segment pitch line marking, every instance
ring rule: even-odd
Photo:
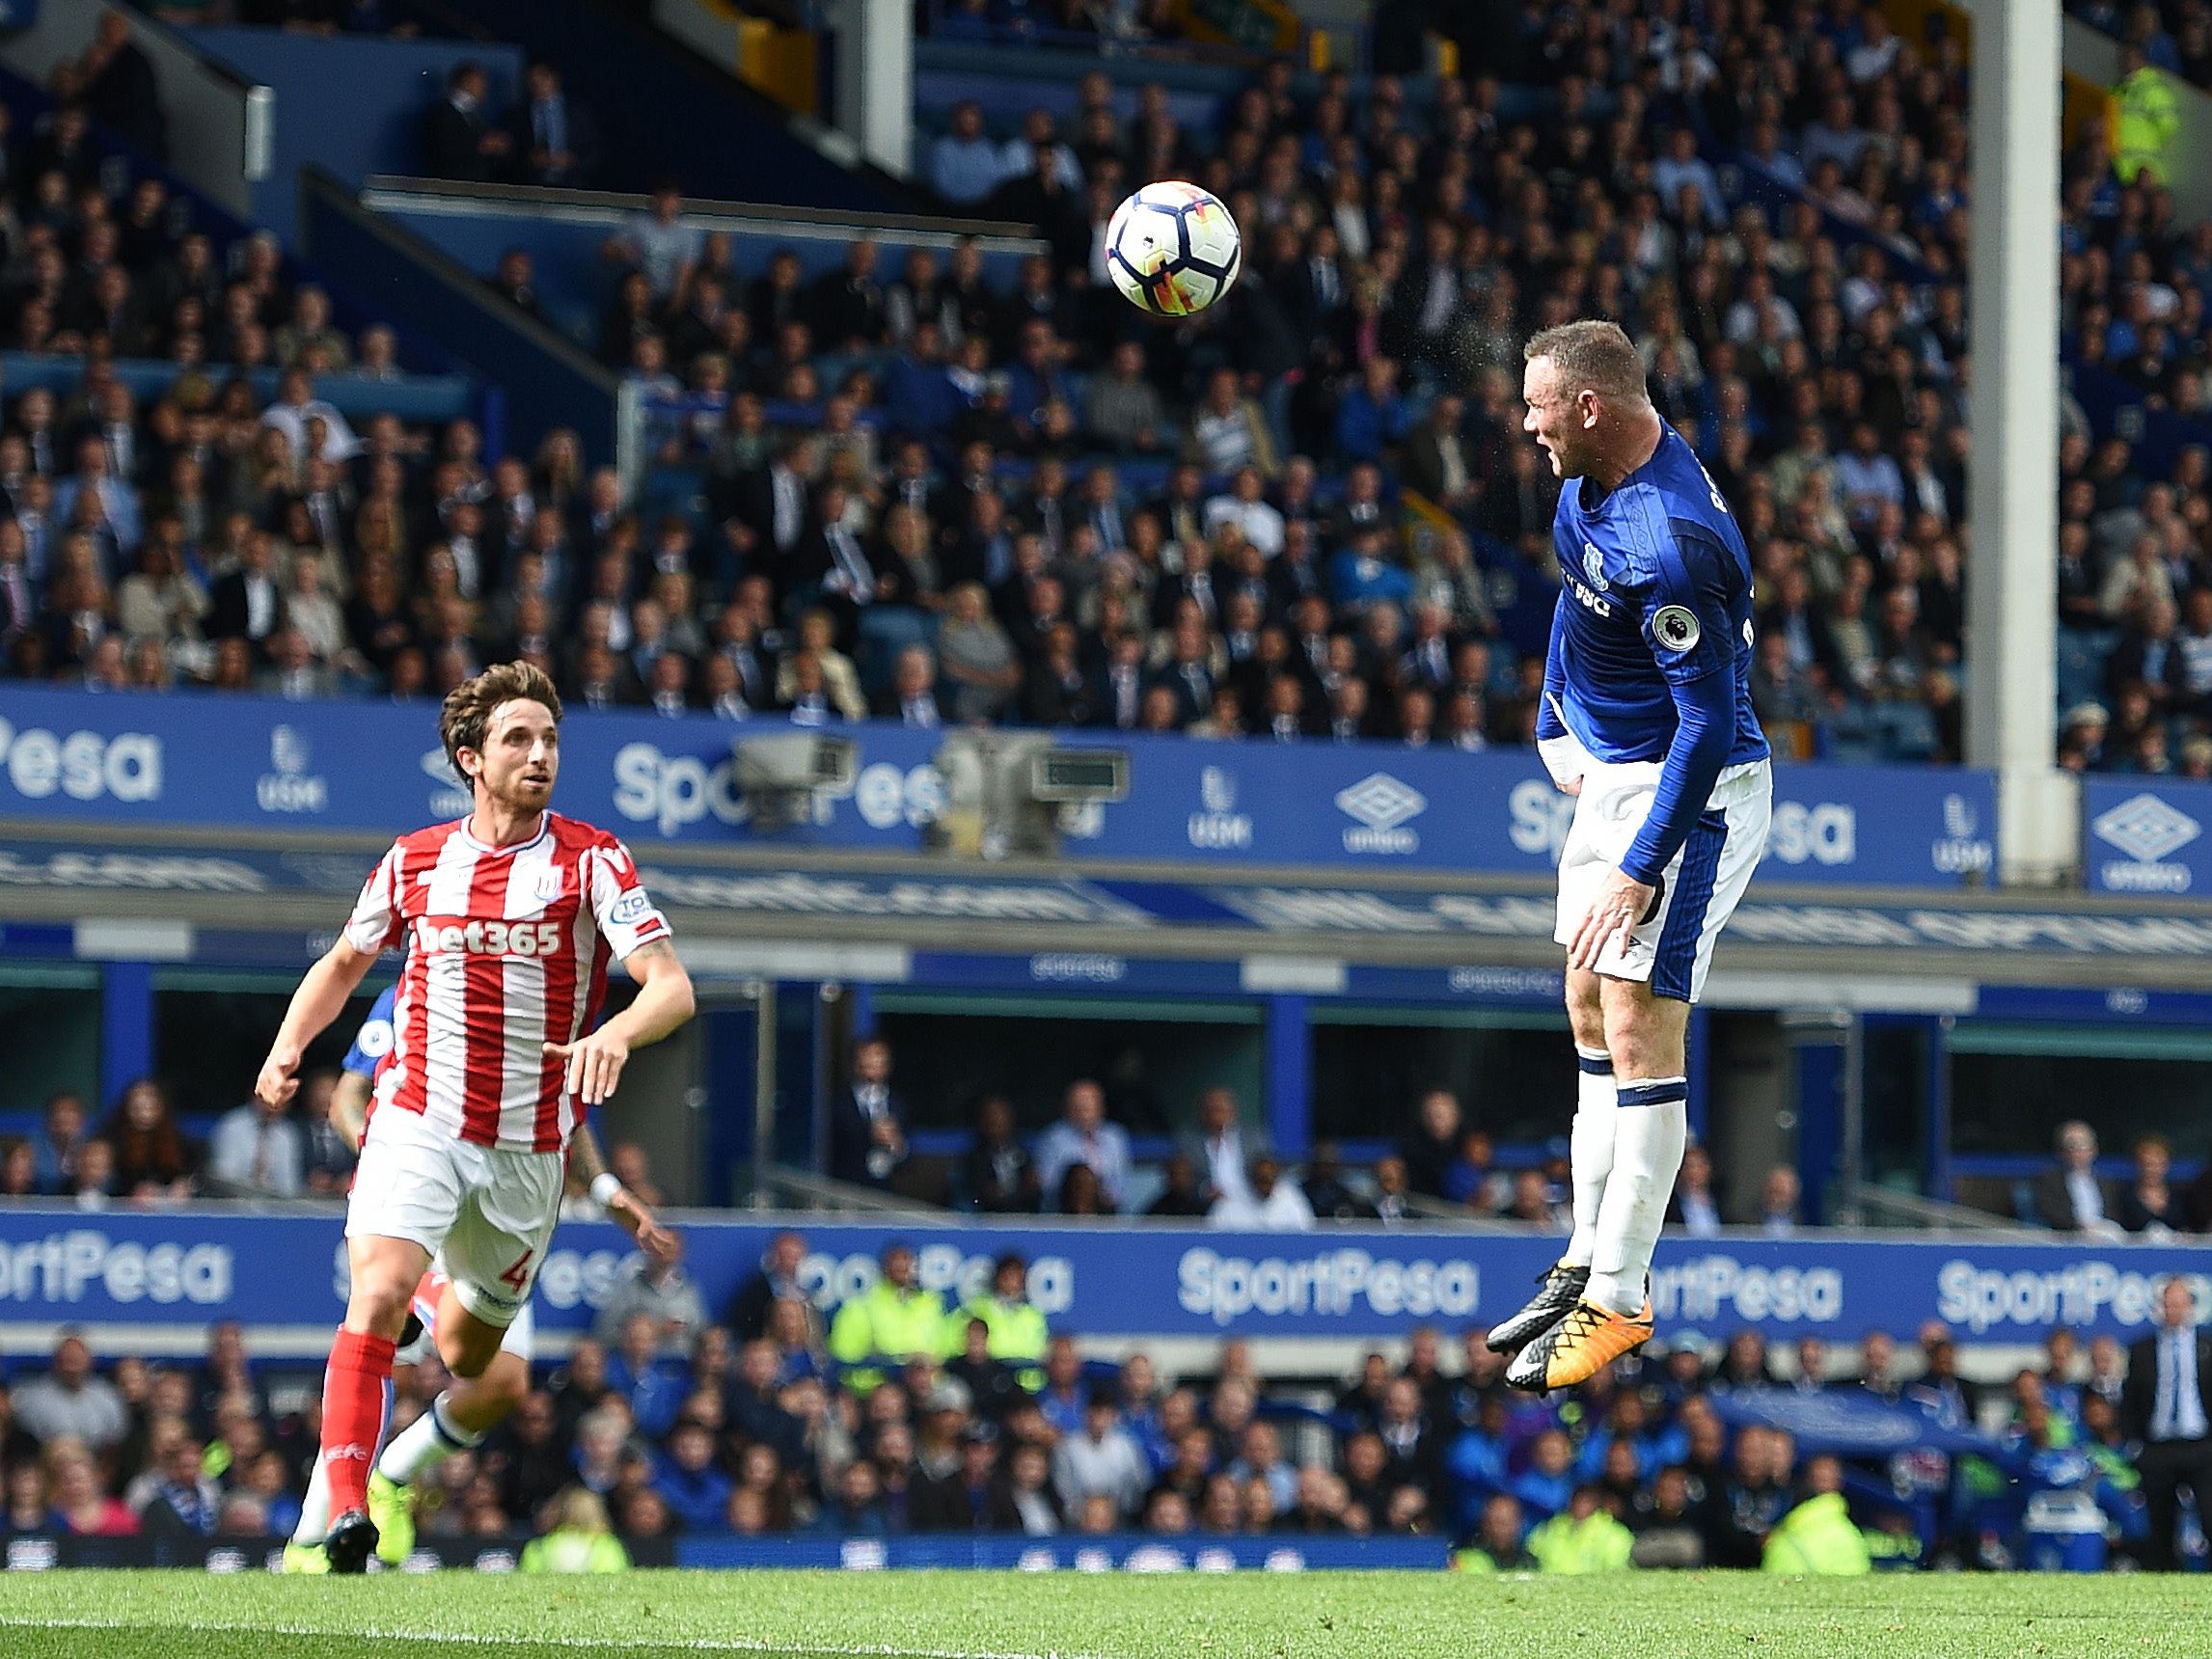
[[[1054,1651],[1044,1654],[969,1649],[923,1649],[887,1645],[841,1646],[792,1644],[755,1639],[675,1636],[651,1641],[559,1636],[517,1637],[412,1631],[379,1626],[334,1628],[293,1624],[212,1623],[200,1620],[176,1624],[138,1619],[30,1618],[0,1615],[0,1628],[161,1633],[271,1634],[291,1637],[351,1638],[458,1646],[531,1646],[588,1650],[613,1650],[681,1647],[689,1650],[786,1656],[791,1659],[1095,1659],[1086,1655]]]

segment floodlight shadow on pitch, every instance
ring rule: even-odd
[[[943,810],[924,830],[924,846],[932,851],[994,858],[1015,854],[1048,855],[1057,852],[1062,832],[1104,804],[1127,799],[1130,758],[1126,750],[1069,747],[1056,744],[1048,733],[962,732],[948,734],[934,762],[946,787]]]
[[[751,822],[756,830],[770,831],[810,819],[816,800],[851,796],[857,775],[859,745],[852,739],[810,732],[788,732],[770,735],[739,737],[732,742],[734,777],[751,811]]]

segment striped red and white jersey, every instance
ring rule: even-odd
[[[372,1105],[417,1112],[461,1140],[510,1150],[562,1152],[583,1115],[582,1103],[565,1090],[565,1064],[543,1053],[546,1042],[570,1043],[592,1026],[605,996],[608,963],[670,934],[640,880],[629,852],[615,836],[550,811],[536,838],[508,848],[491,849],[469,834],[465,820],[421,830],[397,840],[366,884],[343,935],[352,948],[370,953],[404,944],[406,958],[393,1012],[393,1045],[375,1074]]]

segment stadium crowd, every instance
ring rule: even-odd
[[[1508,1393],[1480,1329],[1465,1331],[1457,1367],[1434,1329],[1415,1329],[1401,1366],[1375,1351],[1346,1386],[1269,1384],[1241,1340],[1224,1342],[1211,1374],[1168,1379],[1141,1353],[1091,1362],[1025,1298],[1026,1263],[1008,1255],[967,1301],[919,1287],[911,1247],[887,1245],[875,1284],[823,1318],[796,1285],[806,1240],[781,1234],[718,1322],[680,1269],[619,1273],[594,1332],[539,1382],[487,1445],[441,1462],[416,1491],[422,1537],[501,1540],[561,1524],[581,1487],[631,1540],[700,1536],[1129,1533],[1190,1540],[1231,1534],[1435,1535],[1457,1540],[1469,1570],[1742,1565],[1795,1571],[2011,1562],[2024,1504],[2038,1491],[2081,1492],[2100,1507],[2120,1545],[2152,1565],[2173,1562],[2173,1493],[2146,1479],[2178,1423],[2175,1385],[2150,1381],[2162,1332],[2126,1350],[2101,1336],[2084,1356],[2064,1330],[2001,1389],[1962,1380],[1951,1333],[1931,1325],[1909,1356],[1878,1330],[1848,1359],[1808,1337],[1784,1360],[1747,1330],[1714,1352],[1689,1336],[1550,1400]],[[64,1332],[42,1371],[20,1371],[0,1394],[1,1537],[64,1535],[252,1539],[290,1528],[317,1444],[316,1396],[250,1364],[238,1327],[218,1325],[199,1367],[125,1359],[101,1375],[82,1337]],[[1985,1457],[1918,1449],[1861,1467],[1797,1452],[1789,1434],[1732,1411],[1730,1396],[1756,1389],[1846,1394],[1987,1436]],[[425,1407],[445,1379],[433,1361],[402,1374],[395,1430]],[[2185,1284],[2161,1328],[2195,1341]]]
[[[1517,428],[1518,342],[1535,327],[1581,313],[1618,316],[1647,356],[1654,394],[1737,509],[1759,563],[1758,708],[1786,753],[1956,759],[1963,666],[1966,135],[1956,45],[1909,46],[1867,10],[1751,3],[1658,16],[1596,4],[1526,10],[1452,81],[1325,78],[1302,100],[1279,63],[1224,104],[1213,131],[1186,130],[1157,86],[1129,114],[1103,74],[1086,79],[1065,125],[1040,111],[999,135],[969,105],[927,149],[923,171],[951,205],[1037,227],[1051,249],[995,288],[976,247],[888,261],[863,237],[839,270],[806,283],[794,257],[747,271],[664,190],[617,234],[601,349],[659,398],[658,453],[703,474],[701,512],[587,469],[572,437],[493,462],[470,422],[425,435],[381,415],[358,434],[314,394],[316,370],[391,371],[386,331],[340,334],[316,289],[287,286],[264,238],[220,261],[192,236],[168,246],[158,183],[111,204],[89,168],[77,105],[7,141],[10,194],[0,344],[85,361],[78,388],[17,394],[0,446],[0,648],[13,674],[75,682],[425,695],[497,656],[537,658],[577,703],[766,718],[1091,724],[1225,737],[1373,737],[1470,748],[1527,739],[1543,615],[1515,612],[1547,579],[1553,480]],[[2160,478],[2068,398],[2060,462],[2062,762],[2076,768],[2212,775],[2212,459],[2191,440]],[[2066,158],[2063,344],[2078,371],[2118,375],[2162,414],[2196,422],[2212,405],[2202,317],[2212,226],[2182,227],[2156,182],[2120,180],[2093,121]],[[1099,280],[1103,222],[1128,188],[1190,175],[1227,198],[1246,231],[1246,272],[1216,312],[1169,328],[1147,324]],[[175,361],[184,372],[141,410],[104,367],[135,352]],[[296,369],[265,409],[234,372],[256,363]],[[491,279],[519,305],[534,300],[527,254]]]
[[[1142,1160],[1098,1081],[1079,1076],[1064,1089],[1060,1117],[1033,1134],[1018,1133],[1012,1103],[997,1095],[979,1100],[958,1154],[915,1154],[910,1140],[910,1102],[894,1084],[890,1045],[873,1038],[855,1046],[849,1079],[831,1094],[826,1174],[907,1202],[996,1216],[1135,1214],[1250,1231],[1304,1231],[1324,1222],[1471,1219],[1567,1232],[1570,1183],[1563,1140],[1502,1157],[1491,1134],[1448,1088],[1423,1092],[1399,1137],[1369,1163],[1348,1165],[1339,1147],[1324,1141],[1301,1161],[1279,1157],[1227,1086],[1206,1088],[1170,1144]],[[311,1071],[293,1103],[279,1108],[249,1101],[188,1130],[157,1078],[131,1081],[105,1123],[96,1123],[76,1092],[50,1096],[33,1133],[0,1134],[0,1200],[61,1200],[86,1210],[166,1208],[199,1196],[282,1201],[343,1196],[355,1157],[330,1120],[337,1073]],[[2130,1234],[2163,1239],[2212,1233],[2212,1167],[2172,1178],[2172,1149],[2160,1135],[2136,1140],[2125,1179],[2099,1172],[2097,1136],[2087,1123],[2061,1124],[2050,1168],[1994,1204],[2022,1225],[2113,1240]],[[1667,1215],[1690,1237],[1710,1237],[1732,1225],[1788,1237],[1825,1219],[1805,1211],[1794,1167],[1774,1165],[1749,1190],[1732,1191],[1704,1147],[1690,1146]],[[611,1167],[655,1207],[665,1200],[640,1147],[616,1140],[608,1150]]]

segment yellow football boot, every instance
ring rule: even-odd
[[[368,1512],[377,1531],[376,1556],[388,1565],[397,1567],[403,1564],[414,1548],[415,1533],[410,1491],[372,1470],[367,1485]]]
[[[1609,1363],[1638,1349],[1653,1336],[1652,1308],[1648,1298],[1640,1314],[1630,1318],[1581,1299],[1555,1324],[1525,1346],[1506,1372],[1507,1384],[1538,1393],[1571,1387],[1585,1381]]]

